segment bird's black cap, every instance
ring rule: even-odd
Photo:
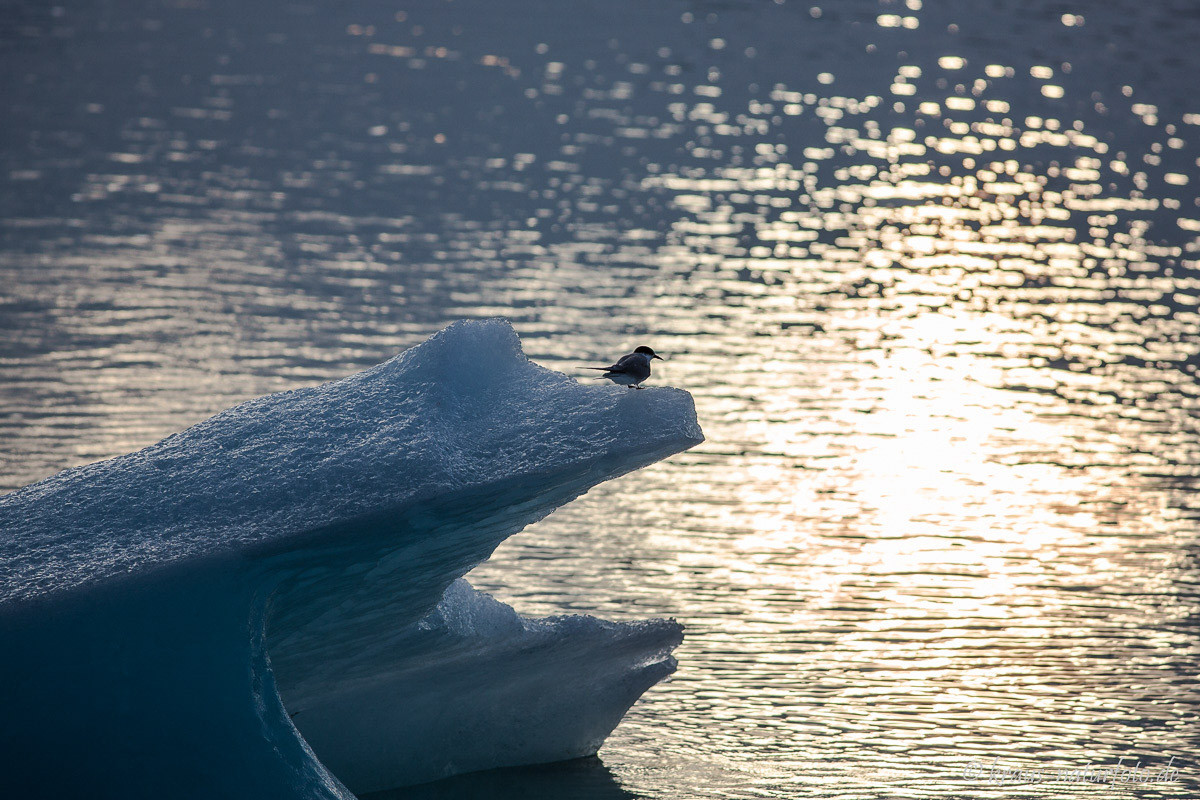
[[[661,360],[666,360],[654,353],[653,349],[647,346],[640,346],[635,349],[635,353],[643,354],[651,356],[651,358],[657,358]]]

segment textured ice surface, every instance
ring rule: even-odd
[[[536,366],[522,355],[518,338],[505,322],[457,323],[392,360],[357,375],[325,385],[272,395],[244,403],[139,452],[61,473],[0,499],[0,557],[13,573],[0,589],[0,600],[48,592],[180,560],[285,540],[297,533],[520,476],[544,476],[546,482],[606,460],[614,473],[634,468],[700,440],[689,395],[671,389],[636,395],[580,385],[565,375]]]
[[[0,647],[6,654],[1,678],[14,699],[0,724],[0,747],[12,765],[7,786],[50,796],[340,797],[415,782],[461,771],[571,757],[594,752],[636,697],[675,667],[670,652],[682,635],[674,622],[609,623],[583,616],[528,620],[457,580],[508,536],[596,484],[702,441],[690,396],[675,389],[629,390],[581,383],[528,362],[507,322],[460,322],[385,364],[340,381],[247,402],[137,453],[64,472],[0,499]]]
[[[634,623],[613,623],[582,615],[529,620],[461,580],[452,585],[435,611],[405,635],[400,654],[384,671],[356,680],[346,680],[325,694],[288,704],[298,728],[326,765],[354,791],[371,791],[495,766],[550,762],[594,754],[631,704],[648,688],[675,669],[669,652],[681,641],[681,630],[675,622],[656,620]]]

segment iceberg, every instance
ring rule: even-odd
[[[636,469],[703,441],[690,395],[678,389],[587,386],[528,361],[507,321],[459,322],[383,364],[339,381],[251,400],[135,453],[63,472],[0,498],[0,682],[6,703],[0,725],[6,793],[13,797],[346,798],[477,770],[593,755],[638,696],[673,671],[682,628],[670,619],[615,623],[580,615],[529,620],[468,584],[462,577],[508,537],[604,480]]]

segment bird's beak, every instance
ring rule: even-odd
[[[655,355],[651,357],[655,359],[663,360],[665,361],[666,359],[656,354]]]

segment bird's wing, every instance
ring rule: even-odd
[[[606,367],[585,367],[589,369],[602,370],[610,373],[617,374],[629,374],[630,370],[644,363],[648,363],[643,354],[631,353],[622,357],[613,365]]]

